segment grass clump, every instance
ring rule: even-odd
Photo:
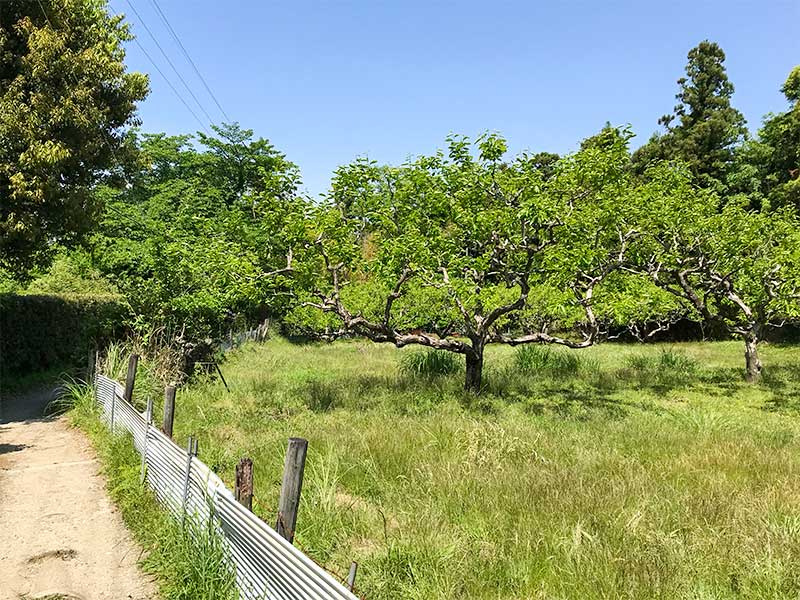
[[[431,378],[455,374],[464,370],[464,361],[461,356],[452,352],[429,349],[424,350],[412,350],[402,354],[400,362],[400,369],[402,373],[408,376]]]
[[[518,372],[528,375],[546,376],[555,379],[567,379],[574,378],[580,375],[593,372],[596,368],[595,364],[578,354],[578,351],[568,350],[556,350],[549,346],[535,345],[524,345],[516,349],[514,356],[514,366]]]
[[[698,381],[699,371],[697,362],[685,353],[671,349],[661,349],[656,355],[648,354],[634,354],[627,358],[623,376],[638,382],[641,387],[666,388],[682,387]]]
[[[235,600],[239,597],[235,587],[235,579],[218,532],[209,524],[198,524],[189,519],[184,527],[176,521],[161,507],[148,487],[140,483],[140,457],[129,435],[112,435],[101,421],[99,411],[90,387],[74,382],[66,382],[56,408],[62,411],[69,408],[71,421],[87,433],[100,459],[110,495],[120,509],[124,521],[144,551],[141,565],[144,571],[157,579],[162,600]]]

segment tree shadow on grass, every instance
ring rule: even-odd
[[[770,366],[765,368],[759,385],[770,392],[770,396],[761,409],[771,412],[779,412],[800,413],[800,365],[782,365],[780,366]]]

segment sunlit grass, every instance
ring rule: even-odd
[[[462,373],[414,378],[400,369],[404,356],[416,349],[396,349],[360,341],[298,345],[276,339],[264,345],[248,345],[231,354],[222,367],[230,392],[215,377],[197,381],[177,393],[176,435],[180,444],[189,433],[200,436],[201,457],[231,483],[237,459],[249,455],[255,462],[255,511],[273,524],[287,437],[306,436],[310,446],[296,542],[314,558],[343,576],[352,560],[360,562],[357,585],[366,598],[796,598],[800,593],[800,442],[798,422],[799,348],[764,346],[764,383],[751,387],[742,380],[742,348],[735,342],[654,346],[606,344],[585,350],[552,349],[555,357],[537,358],[523,368],[514,348],[492,348],[487,358],[485,392],[477,398],[462,391]]]

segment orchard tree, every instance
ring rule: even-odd
[[[697,189],[692,183],[689,173],[661,166],[649,172],[649,192],[641,196],[647,201],[640,205],[639,234],[628,256],[635,273],[647,275],[660,288],[674,296],[686,309],[687,313],[742,339],[745,346],[745,372],[747,381],[757,382],[763,369],[758,352],[758,345],[768,327],[780,327],[788,319],[800,316],[798,301],[800,290],[800,241],[797,214],[789,209],[768,213],[752,211],[736,202],[729,202],[722,206],[719,198],[709,191]]]
[[[671,114],[662,116],[658,122],[666,128],[665,134],[653,136],[650,141],[633,154],[633,168],[641,175],[652,165],[661,160],[679,160],[685,163],[699,185],[721,192],[725,190],[728,175],[732,166],[734,147],[743,141],[747,132],[745,118],[730,102],[735,88],[727,76],[724,64],[725,54],[718,44],[705,40],[688,53],[685,77],[678,79],[679,91],[676,97],[678,101]]]
[[[336,316],[345,331],[400,347],[415,344],[466,356],[465,390],[480,392],[485,349],[488,344],[560,344],[574,348],[590,347],[601,334],[602,325],[596,313],[596,290],[623,262],[626,248],[635,235],[626,222],[627,197],[631,189],[626,174],[628,132],[608,131],[608,144],[593,146],[559,161],[545,178],[538,157],[525,155],[506,161],[506,142],[497,135],[485,135],[472,145],[466,138],[451,137],[448,152],[422,157],[394,169],[363,160],[337,170],[328,202],[319,207],[309,250],[317,252],[318,262],[304,261],[311,294],[305,305]]]
[[[0,2],[0,177],[0,267],[22,277],[35,265],[46,264],[56,243],[68,245],[77,241],[91,228],[102,210],[91,188],[101,180],[117,181],[119,163],[129,151],[124,139],[125,128],[135,123],[135,104],[145,98],[148,88],[146,75],[125,72],[123,42],[132,38],[121,17],[108,16],[104,0],[12,0]]]

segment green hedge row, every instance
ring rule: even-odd
[[[84,365],[90,346],[102,345],[107,341],[123,334],[130,315],[127,307],[118,296],[104,295],[28,295],[0,294],[0,375],[19,375],[55,367]]]

